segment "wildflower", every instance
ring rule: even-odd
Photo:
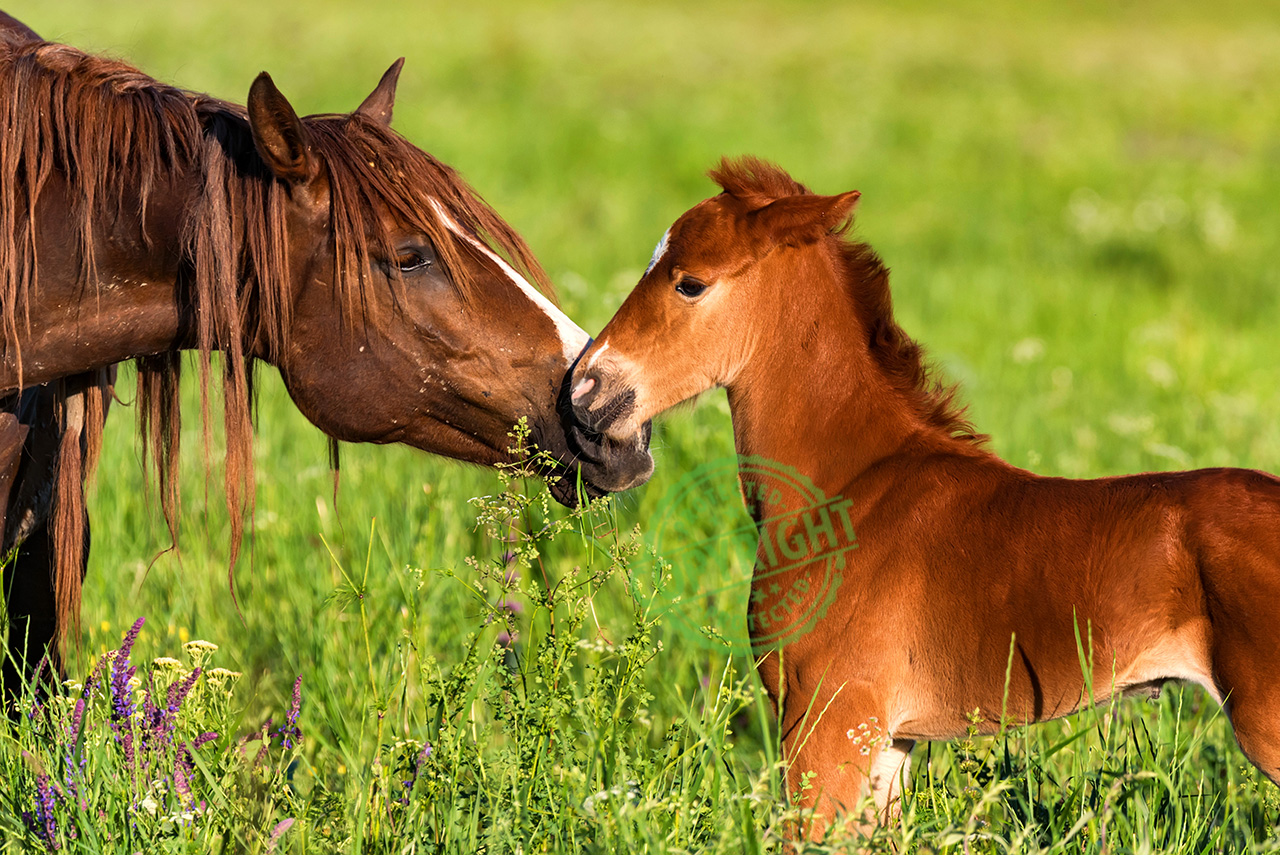
[[[82,696],[76,702],[72,715],[69,731],[69,737],[68,742],[73,744],[78,740],[82,725],[85,708],[85,700]]]
[[[190,781],[193,770],[190,768],[193,762],[185,742],[176,756],[173,772],[173,780],[174,792],[178,795],[179,803],[184,807],[190,806],[192,800]]]
[[[195,667],[201,666],[212,654],[218,650],[218,645],[211,642],[197,639],[185,642],[182,647]]]
[[[178,670],[182,668],[182,663],[175,659],[168,657],[160,657],[153,660],[153,667],[162,670]]]
[[[299,675],[294,686],[291,706],[286,716],[286,723],[279,728],[278,735],[282,738],[284,749],[294,748],[295,741],[301,742],[301,732],[297,724],[300,711],[301,699],[301,688],[302,676]]]
[[[38,773],[36,780],[36,799],[34,816],[35,824],[34,831],[50,850],[57,850],[61,845],[57,838],[57,826],[54,812],[56,797],[47,775]]]
[[[170,717],[175,717],[184,701],[194,686],[202,671],[201,667],[196,667],[182,683],[172,683],[169,688],[166,711]]]
[[[507,611],[513,614],[519,614],[523,612],[524,608],[523,604],[518,601],[510,599],[504,599],[498,606],[499,610]]]
[[[500,631],[496,638],[496,643],[503,648],[510,648],[512,641],[512,635],[506,631]]]
[[[276,825],[269,836],[267,852],[274,853],[281,837],[291,828],[295,821],[293,818],[287,818]]]
[[[125,722],[133,715],[133,677],[137,670],[129,662],[129,653],[133,648],[133,643],[138,640],[138,632],[142,632],[142,623],[146,622],[146,618],[139,617],[124,635],[124,642],[116,652],[111,667],[111,717],[114,723]]]

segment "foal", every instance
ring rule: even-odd
[[[806,477],[831,513],[815,524],[799,496],[760,483],[762,465],[740,466],[744,497],[762,535],[747,619],[761,676],[779,712],[792,792],[813,772],[804,801],[816,809],[815,836],[841,810],[852,810],[870,788],[882,821],[894,811],[913,743],[963,735],[975,708],[987,733],[1007,719],[1031,723],[1069,714],[1112,691],[1150,691],[1169,679],[1194,680],[1225,706],[1243,752],[1274,781],[1280,778],[1280,480],[1260,472],[1230,468],[1086,480],[1041,477],[1014,467],[987,451],[951,401],[953,392],[929,381],[919,348],[893,320],[887,271],[869,247],[843,238],[858,194],[815,196],[781,170],[758,160],[724,161],[710,175],[725,191],[682,215],[663,238],[641,282],[574,368],[571,394],[575,416],[586,427],[618,438],[675,404],[716,386],[726,386],[739,456]],[[816,552],[841,550],[845,522],[857,538],[837,571]],[[777,633],[777,622],[798,614],[817,614],[807,632]],[[776,546],[807,541],[810,551],[781,563]],[[1094,663],[1092,685],[1086,685],[1077,644]],[[778,587],[793,592],[780,609]]]

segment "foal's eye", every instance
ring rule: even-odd
[[[707,289],[707,285],[695,279],[685,276],[675,285],[675,290],[684,297],[691,298],[699,296]]]

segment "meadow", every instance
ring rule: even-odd
[[[125,58],[159,79],[240,102],[264,68],[303,113],[352,110],[396,57],[406,56],[394,121],[399,132],[457,169],[524,235],[556,283],[561,306],[589,332],[599,331],[639,276],[658,237],[680,213],[715,190],[703,173],[722,155],[753,153],[778,162],[818,192],[863,191],[855,229],[891,266],[897,316],[946,378],[961,383],[972,419],[1002,457],[1039,473],[1079,477],[1217,465],[1280,471],[1280,97],[1280,20],[1269,2],[909,3],[759,2],[340,3],[11,0],[6,10],[48,38]],[[132,410],[113,408],[91,504],[93,540],[75,682],[145,617],[128,656],[157,700],[203,667],[150,751],[150,778],[121,756],[119,720],[101,703],[77,714],[69,703],[9,730],[0,749],[0,842],[8,851],[179,852],[780,852],[789,822],[772,720],[747,655],[717,639],[741,634],[744,601],[726,593],[712,603],[718,626],[705,631],[664,608],[653,570],[713,581],[745,572],[741,550],[718,561],[655,563],[646,526],[695,466],[733,454],[728,408],[721,392],[661,419],[653,435],[657,471],[648,485],[577,515],[549,506],[540,485],[393,447],[344,446],[336,504],[323,436],[297,413],[271,370],[260,372],[254,530],[231,581],[216,439],[207,473],[194,386],[182,433],[184,509],[176,552],[144,479]],[[903,820],[866,841],[839,831],[809,851],[1010,852],[1260,852],[1277,850],[1280,792],[1246,764],[1217,705],[1192,686],[1151,701],[1119,700],[1054,724],[918,747]],[[712,539],[746,519],[732,502],[708,503],[695,535]],[[73,792],[63,770],[82,763],[94,783]],[[128,684],[128,670],[112,666],[97,679]],[[133,399],[128,369],[118,393]]]

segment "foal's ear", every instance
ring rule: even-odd
[[[860,191],[851,191],[842,194],[827,196],[807,194],[783,197],[752,213],[756,223],[779,241],[802,237],[812,237],[838,229],[848,220],[860,196]]]
[[[310,150],[310,141],[306,131],[293,108],[266,72],[261,72],[250,88],[248,103],[248,115],[255,146],[260,156],[275,176],[293,186],[302,185],[311,181],[318,172],[318,161]]]
[[[365,117],[389,126],[392,120],[393,107],[398,79],[405,59],[401,57],[395,61],[382,77],[376,88],[362,103],[355,112]]]

